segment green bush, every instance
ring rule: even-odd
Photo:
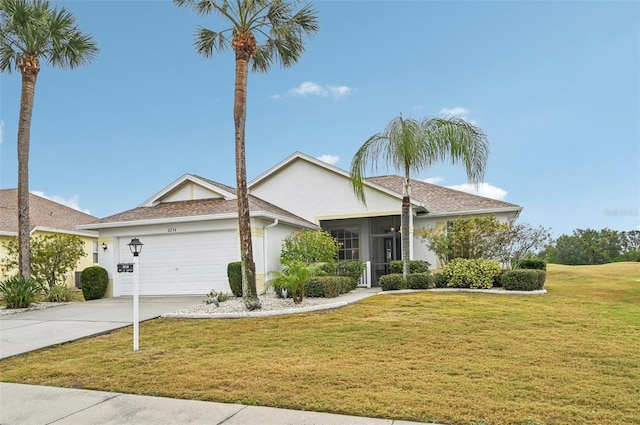
[[[312,264],[320,262],[335,262],[337,258],[339,249],[337,241],[328,232],[319,230],[305,230],[294,232],[285,238],[281,252],[281,264],[288,265],[295,262],[302,262],[308,264]]]
[[[407,276],[406,285],[407,289],[430,289],[435,287],[434,278],[430,273],[415,273]]]
[[[27,279],[18,276],[14,276],[0,283],[0,294],[3,298],[6,304],[7,308],[12,309],[29,307],[36,299],[39,294],[42,290],[42,288],[34,279]]]
[[[435,288],[446,288],[447,286],[447,278],[443,273],[439,272],[440,273],[434,273],[433,277]]]
[[[241,261],[229,263],[227,267],[227,272],[228,280],[232,293],[237,297],[243,297],[242,288],[242,265]]]
[[[57,284],[52,287],[49,290],[43,298],[43,301],[50,302],[68,302],[73,301],[74,297],[74,293],[73,289],[63,284]]]
[[[379,278],[379,283],[383,291],[395,290],[404,289],[405,285],[404,279],[402,274],[395,273],[393,274],[384,275]]]
[[[102,298],[105,296],[108,284],[108,274],[106,270],[100,266],[90,266],[83,270],[80,277],[81,285],[84,298],[88,301]]]
[[[430,263],[426,261],[422,260],[410,260],[410,274],[419,273],[425,273],[429,271]],[[390,262],[391,270],[391,274],[398,273],[403,273],[403,260],[394,260]]]
[[[447,287],[483,289],[487,289],[492,287],[494,278],[501,273],[501,266],[497,262],[492,260],[456,258],[448,263],[443,269],[441,273],[445,275],[447,279]]]
[[[345,276],[318,276],[308,279],[305,283],[305,294],[307,297],[330,298],[336,297],[344,293],[349,293],[352,289],[352,278]]]
[[[355,260],[351,261],[344,261],[320,263],[319,268],[321,272],[319,275],[340,276],[348,277],[350,280],[350,291],[356,288],[365,266],[362,262]]]
[[[502,283],[501,278],[502,280],[502,276],[506,270],[504,269],[502,269],[499,274],[494,277],[493,282],[493,287],[497,288],[501,288],[503,286]]]
[[[546,263],[544,260],[534,259],[526,259],[518,262],[515,268],[520,269],[527,269],[546,270]]]
[[[534,269],[516,269],[512,270],[507,270],[502,274],[501,281],[504,289],[509,290],[528,291],[539,290],[543,288],[546,277],[546,271]]]

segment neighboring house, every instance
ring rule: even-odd
[[[87,230],[78,230],[76,226],[94,221],[98,218],[93,216],[36,195],[30,193],[29,208],[31,231],[31,237],[55,234],[66,234],[78,236],[84,242],[85,256],[80,259],[76,268],[67,278],[67,286],[74,286],[79,287],[79,273],[87,267],[98,263],[98,232]],[[0,189],[0,261],[5,264],[7,260],[7,253],[3,245],[12,238],[18,238],[18,194],[17,189]],[[0,266],[0,280],[7,278],[9,274],[5,274]]]
[[[110,279],[108,296],[132,295],[133,289],[133,273],[117,273],[117,264],[132,262],[133,258],[128,245],[135,236],[144,244],[139,259],[139,276],[140,294],[151,295],[206,294],[212,290],[228,292],[227,264],[240,260],[240,249],[238,233],[237,200],[235,189],[191,174],[185,174],[136,208],[97,221],[80,227],[90,230],[99,230],[101,244],[106,244],[107,248],[100,258],[100,264],[108,270]],[[280,208],[254,196],[250,196],[250,206],[252,225],[252,240],[258,286],[262,288],[267,272],[280,269],[279,257],[283,239],[293,231],[306,228],[317,229],[316,225]]]

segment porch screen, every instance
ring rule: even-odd
[[[331,236],[337,240],[339,246],[338,255],[338,260],[359,260],[359,229],[354,227],[355,228],[334,229],[330,231]]]

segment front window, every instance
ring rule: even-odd
[[[96,264],[98,263],[98,252],[99,254],[98,247],[98,241],[93,241],[93,263]]]
[[[359,230],[356,226],[351,228],[335,229],[330,231],[331,236],[335,238],[339,245],[338,256],[338,260],[359,260]]]

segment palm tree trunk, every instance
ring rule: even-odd
[[[243,297],[247,308],[252,309],[259,308],[259,301],[257,295],[255,267],[253,256],[249,201],[248,196],[246,172],[245,137],[246,110],[248,65],[249,55],[245,50],[239,48],[236,52],[236,65],[234,107],[236,173],[239,229],[241,249]]]
[[[409,218],[411,208],[410,203],[410,181],[408,171],[405,169],[406,173],[403,186],[403,194],[401,218],[401,232],[402,248],[403,276],[405,281],[410,272],[410,216]]]
[[[25,278],[29,278],[31,274],[30,251],[30,231],[29,200],[29,167],[30,131],[34,100],[36,79],[40,68],[37,57],[24,57],[19,67],[22,75],[22,86],[18,128],[17,141],[18,171],[18,205],[19,275]]]

